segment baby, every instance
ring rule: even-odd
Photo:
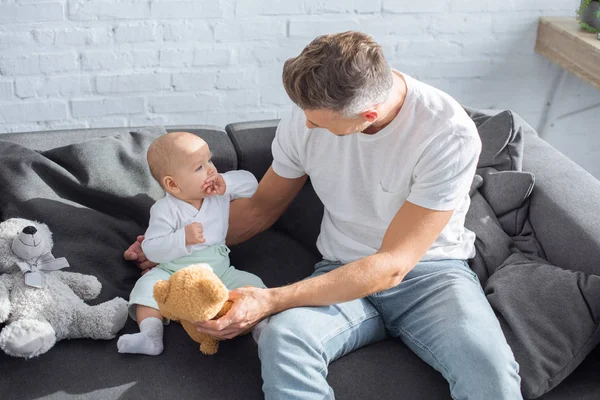
[[[133,353],[157,355],[163,351],[163,318],[153,297],[153,286],[159,280],[166,280],[176,271],[192,264],[208,263],[229,290],[245,286],[266,288],[261,279],[254,275],[237,269],[230,265],[229,250],[225,243],[228,226],[230,201],[237,198],[252,197],[258,185],[254,176],[249,171],[235,171],[219,174],[212,162],[210,150],[206,142],[196,135],[185,132],[172,132],[158,138],[149,146],[147,158],[151,173],[166,192],[165,197],[157,201],[151,208],[149,225],[142,243],[142,248],[148,259],[160,264],[142,276],[137,282],[130,295],[129,315],[138,322],[140,333],[120,336],[117,345],[119,353]]]

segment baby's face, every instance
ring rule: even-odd
[[[200,138],[194,135],[185,135],[174,140],[174,157],[176,157],[176,164],[173,176],[180,190],[175,196],[183,200],[200,200],[206,196],[203,186],[207,178],[216,174],[217,170],[212,161],[212,155],[206,142]]]

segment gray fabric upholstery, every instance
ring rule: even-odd
[[[517,236],[522,230],[528,216],[528,205],[527,200],[533,190],[535,179],[531,173],[519,171],[497,171],[491,167],[477,170],[484,181],[480,189],[479,189],[491,207],[494,213],[498,218],[503,230],[510,236]]]
[[[488,201],[493,210],[496,215],[502,215],[520,207],[523,203],[530,195],[534,185],[534,177],[531,173],[514,171],[496,171],[489,168],[480,172],[484,182],[480,190]]]
[[[237,151],[240,169],[246,169],[252,172],[260,179],[268,169],[272,162],[271,144],[275,135],[278,120],[270,120],[266,121],[257,121],[231,124],[225,127]],[[320,226],[323,214],[323,205],[315,193],[309,179],[304,187],[275,225],[275,228],[283,231],[302,244],[317,256],[316,240],[320,230]]]
[[[522,167],[523,143],[522,128],[515,125],[515,121],[512,112],[507,110],[500,113],[486,120],[481,119],[481,124],[478,125],[478,129],[482,142],[482,150],[478,164],[478,168],[492,167],[500,171],[510,170],[517,171],[521,171]]]
[[[225,129],[232,143],[237,154],[238,162],[238,169],[247,170],[251,172],[258,177],[262,177],[270,166],[272,161],[271,150],[271,143],[273,139],[278,122],[278,120],[267,120],[263,121],[255,121],[235,123],[227,125]]]
[[[385,340],[352,353],[337,361],[330,366],[328,380],[335,392],[336,399],[346,400],[397,399],[432,400],[451,400],[448,384],[441,374],[426,364],[399,340]]]
[[[101,294],[92,304],[118,296],[126,298],[140,274],[134,265],[122,259],[123,250],[147,227],[149,209],[155,199],[163,194],[149,174],[145,159],[147,146],[156,137],[164,133],[162,128],[112,136],[106,131],[99,137],[73,145],[51,149],[40,153],[14,143],[0,140],[0,187],[4,188],[0,201],[0,213],[4,219],[16,216],[46,222],[54,233],[55,255],[66,257],[71,265],[70,270],[97,276],[103,286]],[[256,346],[249,335],[223,345],[216,357],[205,357],[178,324],[171,324],[165,331],[165,351],[159,358],[117,354],[116,341],[77,340],[60,342],[46,354],[29,361],[0,354],[1,366],[0,391],[6,399],[27,399],[48,396],[74,395],[80,398],[173,398],[262,399],[259,361]],[[241,245],[233,247],[231,257],[233,265],[264,277],[268,285],[283,285],[306,277],[319,259],[285,234],[270,230]],[[236,160],[227,160],[214,143],[215,137],[226,137],[224,131],[204,131],[203,135],[213,150],[214,158],[230,164]],[[129,319],[122,333],[132,333],[138,330],[135,323]]]
[[[128,133],[134,131],[152,131],[159,129],[164,133],[164,128],[154,127],[145,127],[133,128],[122,127],[118,128],[101,128],[79,129],[28,132],[0,134],[0,140],[10,141],[27,147],[33,150],[43,151],[72,144],[86,141],[92,139],[108,136],[114,136]]]
[[[530,219],[537,238],[540,243],[549,262],[559,266],[566,266],[570,269],[600,275],[600,214],[599,210],[600,182],[587,172],[538,137],[533,131],[526,136],[524,169],[536,175],[535,188],[531,196]]]
[[[113,221],[131,216],[134,221],[143,224],[148,215],[149,209],[153,201],[162,195],[162,190],[150,175],[145,159],[146,150],[151,141],[165,132],[162,128],[140,130],[136,132],[96,138],[77,144],[51,149],[41,153],[11,142],[0,140],[0,163],[3,167],[0,171],[0,187],[4,187],[5,193],[0,199],[0,216],[3,220],[13,217],[31,218],[35,214],[44,213],[46,208],[56,208],[67,207],[63,211],[74,207],[81,218],[80,224],[86,224],[91,210],[102,215],[104,220]],[[59,221],[66,215],[53,213],[47,217]],[[51,227],[52,221],[39,219]]]
[[[472,204],[467,215],[466,226],[476,233],[477,255],[470,263],[485,288],[486,294],[501,323],[502,328],[520,366],[523,394],[529,398],[536,398],[553,388],[572,372],[600,340],[599,320],[600,308],[600,276],[575,273],[550,265],[538,256],[543,254],[528,219],[530,202],[529,197],[534,189],[534,178],[531,173],[519,171],[523,156],[523,130],[513,124],[512,114],[504,112],[489,118],[478,126],[484,145],[493,145],[493,151],[483,151],[479,169],[471,189]],[[566,263],[561,266],[566,269],[571,267]],[[506,169],[499,172],[495,167]]]
[[[212,152],[215,156],[213,160],[218,170],[222,172],[239,169],[236,151],[232,145],[231,141],[226,133],[223,129],[214,126],[204,125],[196,125],[194,126],[169,126],[166,128],[166,132],[186,131],[197,135],[204,139],[208,144]]]
[[[474,183],[472,205],[467,218],[467,227],[477,233],[477,256],[471,263],[483,284],[514,253],[522,253],[532,256],[543,256],[543,252],[528,221],[529,199],[534,187],[535,178],[530,172],[521,172],[524,155],[524,130],[527,126],[518,125],[512,112],[507,111],[491,116],[480,116],[477,123],[483,147],[478,167],[478,177]],[[312,243],[318,232],[315,217],[320,221],[322,214],[319,201],[308,186],[303,190],[304,198],[291,207],[290,218],[283,217],[278,226],[306,244]],[[266,170],[271,161],[270,144],[274,136],[276,124],[269,121],[264,123],[236,124],[228,126],[227,130],[234,143],[251,143],[252,157],[242,154],[239,158],[260,160],[261,170]],[[534,374],[537,370],[528,357],[520,357],[524,387],[528,389],[530,394],[535,392],[530,387],[541,385],[545,389],[534,393],[538,396],[549,390],[567,375],[556,375],[556,369],[550,371],[553,382],[545,384],[543,376]],[[571,360],[564,353],[561,362],[555,365],[577,366],[581,360],[575,358]],[[533,344],[529,347],[521,346],[520,354],[542,353]],[[304,227],[312,225],[314,236],[296,235]],[[578,340],[564,331],[562,339],[570,344]],[[559,323],[555,330],[555,337],[559,337],[563,331]],[[568,302],[572,301],[565,290],[562,300]],[[236,150],[243,153],[248,145],[240,145]],[[257,151],[259,142],[263,142],[263,153]],[[513,339],[511,327],[504,325],[508,333]],[[500,295],[497,304],[502,304],[505,295]],[[583,350],[586,355],[595,345]],[[536,315],[524,315],[522,319],[530,318]],[[536,337],[539,332],[532,330],[531,334]],[[319,209],[319,214],[310,212],[314,209]],[[570,372],[573,368],[563,370]]]
[[[503,230],[492,209],[481,193],[475,192],[471,198],[471,205],[466,218],[465,226],[476,234],[475,246],[476,248],[476,255],[470,262],[470,266],[477,275],[483,286],[495,271],[513,252],[513,243],[511,239]]]
[[[539,255],[539,246],[532,232],[526,231],[527,237],[520,238],[526,226],[529,207],[528,199],[534,187],[534,175],[521,171],[524,150],[523,145],[523,132],[521,126],[516,126],[512,112],[506,111],[484,119],[479,117],[477,126],[482,142],[482,151],[477,170],[471,190],[472,204],[466,218],[465,226],[477,234],[476,243],[477,255],[470,263],[483,285],[501,263],[512,253],[519,250],[519,245],[527,246],[529,252]],[[515,242],[513,237],[519,237]]]
[[[149,206],[160,193],[151,188],[152,180],[133,176],[146,171],[141,167],[145,156],[141,142],[117,142],[123,147],[115,147],[114,138],[111,149],[100,151],[120,154],[113,171],[126,164],[117,185],[120,189],[129,178],[138,191],[130,187],[127,195],[119,195],[117,188],[107,186],[110,169],[82,171],[66,149],[39,154],[15,147],[0,148],[0,174],[9,173],[19,177],[21,186],[0,184],[0,218],[7,218],[5,209],[20,216],[47,222],[55,234],[56,254],[68,257],[72,270],[96,275],[104,286],[98,301],[104,301],[115,296],[127,297],[140,272],[122,259],[122,251],[146,228]],[[178,324],[171,324],[165,331],[165,351],[159,358],[123,355],[116,353],[116,341],[73,340],[60,342],[48,353],[37,359],[25,361],[0,354],[1,365],[0,392],[12,399],[55,398],[162,398],[261,399],[260,366],[253,341],[247,336],[223,344],[215,357],[204,357]],[[344,357],[330,365],[328,379],[339,399],[394,398],[421,399],[449,399],[448,385],[440,374],[423,362],[399,341],[388,339]],[[599,257],[598,242],[600,225],[585,219],[595,212],[597,201],[568,198],[571,203],[558,201],[563,195],[551,179],[572,178],[579,191],[596,195],[597,186],[579,175],[580,170],[571,171],[572,164],[564,162],[550,146],[529,148],[530,136],[544,145],[516,115],[512,114],[515,133],[524,132],[523,170],[537,175],[531,198],[524,200],[520,209],[531,202],[531,219],[545,249],[549,247],[548,235],[538,231],[548,223],[541,214],[558,205],[568,229],[553,234],[559,244],[566,245],[564,258],[568,260],[578,252],[580,240],[584,249],[595,249],[596,253],[577,254],[578,269],[597,270],[599,264],[586,265]],[[268,286],[287,284],[309,275],[319,256],[314,245],[322,214],[322,207],[309,182],[274,228],[232,249],[232,263],[238,267],[260,275]],[[188,130],[206,137],[221,170],[238,167],[249,170],[260,178],[271,163],[270,145],[277,121],[233,124],[227,127],[228,136],[220,129],[211,130],[204,127],[169,127],[169,131]],[[600,348],[596,348],[558,387],[541,397],[546,400],[569,399],[600,399],[600,385],[596,377],[600,368]],[[44,150],[97,137],[128,133],[137,129],[124,128],[115,130],[77,133],[69,131],[2,135],[0,139],[12,139],[32,148]],[[483,241],[492,243],[494,236],[504,232],[501,227],[508,213],[498,219],[482,193],[474,185],[472,209],[479,207],[484,216],[489,216],[490,237],[482,236]],[[536,238],[528,218],[524,218],[519,236],[506,236],[494,244],[512,250],[510,243],[522,252],[524,247],[518,240],[527,233]],[[497,148],[488,158],[487,167],[510,171],[518,162]],[[479,127],[500,112],[468,111]],[[555,160],[550,174],[538,172],[544,165],[542,156]],[[122,334],[136,332],[136,324],[129,320]],[[498,267],[509,255],[503,258],[489,264]],[[488,132],[498,131],[497,126],[490,122]],[[491,199],[493,189],[491,185],[484,190]],[[100,159],[89,164],[99,167]],[[27,384],[14,384],[22,381],[28,376]],[[567,236],[575,233],[576,241]]]
[[[47,353],[38,358],[26,361],[0,354],[2,369],[0,384],[4,400],[42,398],[63,399],[69,396],[79,399],[213,399],[220,400],[239,399],[262,400],[260,368],[256,345],[249,335],[222,344],[216,356],[204,356],[198,350],[197,344],[190,339],[180,325],[173,323],[164,329],[165,352],[159,357],[117,354],[116,340],[106,341],[78,340],[62,341]],[[87,256],[79,247],[83,241],[72,240],[74,235],[86,236],[88,242],[92,242],[92,226],[67,227],[82,214],[76,213],[71,218],[52,224],[62,255],[66,255],[74,271],[94,273],[103,283],[101,299],[105,300],[116,295],[127,297],[140,272],[122,259],[123,248],[142,228],[129,229],[127,224],[116,222],[110,225],[96,217],[89,217],[85,222],[98,224],[99,238],[108,242],[99,250],[107,253],[102,259],[96,251]],[[265,276],[265,282],[270,285],[287,283],[302,276],[311,269],[316,259],[300,245],[286,235],[271,230],[241,245],[234,247],[231,254],[233,264]],[[44,202],[38,205],[41,216],[46,217],[54,211],[73,212],[73,208],[46,208]],[[121,333],[135,333],[138,329],[130,319]]]
[[[548,264],[542,259],[531,260],[520,253],[514,253],[502,264],[489,279],[485,288],[485,293],[500,322],[502,329],[520,367],[519,373],[522,378],[522,393],[527,398],[537,398],[558,384],[575,369],[600,341],[600,276],[565,270]]]

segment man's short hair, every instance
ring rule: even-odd
[[[355,116],[367,108],[385,101],[391,90],[393,82],[391,70],[384,56],[380,45],[367,34],[354,31],[319,36],[303,49],[299,56],[286,60],[283,70],[283,85],[290,99],[301,108],[310,110],[327,109],[342,113],[346,116]]]

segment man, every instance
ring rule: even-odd
[[[333,392],[326,382],[328,363],[347,353],[390,336],[398,338],[447,379],[454,399],[521,399],[518,366],[475,274],[470,270],[465,260],[474,256],[474,234],[463,227],[470,200],[469,191],[481,148],[477,128],[457,102],[446,94],[388,67],[379,45],[368,36],[357,31],[316,37],[298,57],[285,61],[282,81],[288,94],[297,106],[280,122],[272,147],[274,162],[261,181],[254,197],[232,202],[228,244],[239,243],[272,226],[306,182],[308,176],[325,209],[317,245],[324,260],[316,265],[313,276],[288,286],[269,289],[247,288],[232,291],[230,295],[235,304],[230,312],[219,320],[196,324],[199,330],[224,338],[231,338],[262,321],[254,330],[262,363],[263,389],[266,399],[333,399]],[[125,253],[125,258],[137,261],[141,268],[151,267],[135,242]]]

